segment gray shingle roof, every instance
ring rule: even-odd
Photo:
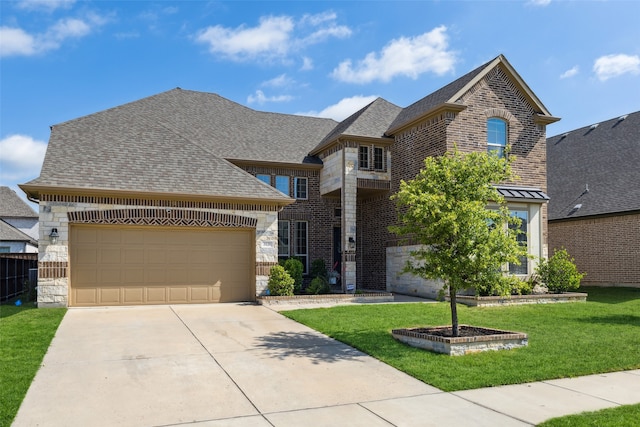
[[[16,228],[2,220],[0,220],[0,241],[28,242],[37,247],[38,243],[28,235]]]
[[[495,58],[490,61],[480,66],[452,82],[405,108],[402,111],[391,124],[389,127],[390,130],[397,128],[417,118],[432,109],[446,102],[453,102],[451,98],[466,85],[482,72],[489,64],[495,60]]]
[[[307,154],[336,124],[334,120],[258,112],[213,94],[174,89],[154,96],[57,125],[53,127],[41,175],[26,185],[149,192],[244,198],[290,200],[284,195],[228,162],[223,158],[296,163],[303,163]]]
[[[403,109],[381,98],[378,98],[341,122],[329,133],[322,140],[311,152],[312,155],[320,151],[322,147],[330,143],[340,136],[345,135],[364,137],[382,138],[389,125]]]
[[[547,139],[547,162],[548,192],[551,199],[549,205],[549,219],[553,220],[619,213],[640,210],[640,111],[626,115],[625,119],[615,118],[600,123],[596,126],[587,126]]]
[[[5,186],[0,186],[0,218],[10,217],[11,218],[38,218],[38,214],[22,199],[10,188]]]

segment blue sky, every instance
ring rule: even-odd
[[[328,117],[340,120],[379,96],[404,108],[499,54],[503,53],[552,114],[563,119],[547,128],[549,136],[640,110],[640,2],[636,1],[357,1],[233,1],[148,1],[0,0],[0,185],[7,185],[22,193],[16,186],[38,176],[52,125],[175,88],[212,92],[257,110]]]

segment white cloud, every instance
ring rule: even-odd
[[[640,56],[636,55],[615,54],[611,55],[608,55],[597,58],[592,68],[599,80],[604,81],[627,73],[634,74],[640,74]]]
[[[577,66],[575,66],[570,69],[564,72],[560,77],[561,79],[570,78],[578,74],[579,72],[579,67]]]
[[[313,111],[297,113],[297,115],[312,116],[314,117],[329,118],[339,121],[343,120],[378,98],[377,96],[364,96],[361,95],[348,98],[344,98],[337,103],[326,108],[320,111]]]
[[[0,57],[15,55],[33,55],[36,51],[36,42],[34,37],[19,28],[14,28],[2,26],[0,29]]]
[[[339,81],[365,84],[376,80],[387,82],[397,76],[405,76],[415,79],[422,73],[431,72],[440,75],[453,71],[456,60],[456,53],[448,49],[448,43],[445,26],[439,26],[431,31],[415,37],[410,38],[402,37],[391,41],[382,49],[380,53],[372,52],[354,65],[350,59],[343,61],[333,71],[331,76]]]
[[[195,41],[208,45],[210,53],[219,54],[226,58],[238,61],[256,59],[265,60],[286,59],[290,53],[302,50],[312,44],[316,44],[332,37],[342,38],[350,36],[351,30],[347,27],[335,24],[336,14],[328,13],[313,15],[305,15],[297,24],[292,16],[264,16],[259,19],[259,24],[253,28],[242,25],[236,28],[228,28],[218,25],[207,27],[196,34]]]
[[[295,84],[295,80],[292,79],[285,74],[282,74],[274,78],[261,83],[261,86],[266,87],[286,87]]]
[[[303,63],[300,69],[302,71],[308,71],[313,69],[314,68],[313,61],[311,58],[307,57],[303,57],[302,59]]]
[[[549,5],[551,2],[551,0],[529,0],[527,3],[528,5],[544,7]]]
[[[22,0],[17,3],[18,8],[29,10],[35,10],[52,11],[59,8],[68,8],[74,4],[76,0]]]
[[[247,101],[250,105],[255,103],[261,105],[268,102],[272,103],[277,102],[286,102],[290,101],[294,98],[289,95],[283,95],[267,97],[262,90],[256,90],[255,95],[248,95]]]
[[[39,172],[46,152],[47,144],[42,141],[36,140],[29,136],[16,134],[18,135],[11,135],[0,140],[0,179],[3,181],[13,181],[36,177]]]
[[[72,18],[67,18],[59,20],[44,32],[39,34],[30,34],[22,29],[9,27],[4,26],[0,28],[0,56],[29,56],[60,48],[63,42],[69,39],[86,37],[89,34],[97,27],[104,25],[108,19],[95,14],[88,14],[86,19]]]

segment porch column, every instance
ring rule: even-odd
[[[346,143],[343,152],[343,170],[341,198],[341,204],[342,214],[341,218],[342,232],[342,286],[345,293],[355,293],[356,279],[356,224],[358,151],[357,144],[352,144]]]

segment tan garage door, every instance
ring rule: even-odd
[[[70,240],[70,306],[165,304],[250,301],[255,299],[254,246],[254,234],[253,230],[222,229],[77,225],[72,225]]]

